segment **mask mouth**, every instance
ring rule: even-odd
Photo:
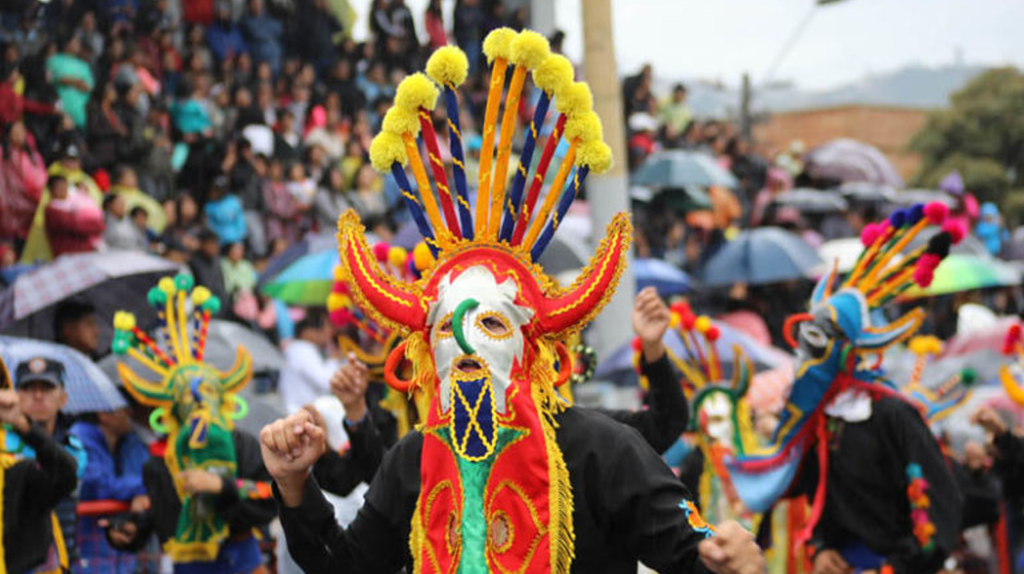
[[[463,375],[478,375],[484,373],[484,365],[482,360],[471,355],[464,355],[454,360],[454,371]]]

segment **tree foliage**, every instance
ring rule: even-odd
[[[923,128],[915,135],[910,144],[911,149],[921,154],[923,161],[917,180],[920,185],[934,187],[951,169],[958,169],[963,177],[968,188],[984,200],[1001,201],[1020,176],[1024,176],[1024,74],[1013,66],[990,70],[978,75],[964,87],[952,95],[950,107],[930,114]]]

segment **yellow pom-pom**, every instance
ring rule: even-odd
[[[433,111],[439,92],[435,84],[423,73],[418,72],[407,76],[400,82],[396,90],[395,105],[415,113],[421,108]]]
[[[712,325],[711,320],[708,316],[702,315],[697,318],[694,324],[694,329],[698,332],[703,334],[708,332],[708,331]]]
[[[566,89],[573,80],[574,72],[571,62],[564,56],[557,54],[549,56],[533,70],[533,79],[536,86],[549,95],[558,93]]]
[[[600,140],[603,134],[601,122],[596,113],[590,111],[588,112],[568,119],[565,126],[564,135],[569,141],[578,140],[583,143]]]
[[[414,247],[413,254],[414,265],[418,271],[423,271],[429,268],[434,262],[434,257],[426,243],[421,242]]]
[[[382,124],[382,130],[400,135],[410,134],[414,136],[418,134],[421,126],[418,114],[413,110],[406,109],[396,106],[392,106],[385,115]]]
[[[333,273],[333,278],[335,282],[344,282],[346,279],[344,268],[342,265],[339,265],[334,268]]]
[[[177,289],[175,285],[174,279],[171,277],[165,277],[158,281],[158,288],[166,294],[169,295],[173,295]]]
[[[517,38],[516,32],[510,28],[506,27],[502,27],[493,30],[485,37],[482,48],[489,64],[498,58],[509,59],[511,55],[512,42]]]
[[[599,139],[584,143],[578,147],[576,158],[576,166],[587,166],[591,172],[600,174],[608,171],[611,167],[613,163],[612,152],[609,146]]]
[[[207,302],[212,295],[209,289],[204,286],[197,286],[193,291],[191,297],[194,305],[200,306]]]
[[[327,308],[329,312],[335,311],[343,307],[343,302],[342,300],[343,294],[333,292],[328,295],[327,302]]]
[[[370,150],[370,155],[371,163],[374,169],[380,172],[385,173],[390,171],[392,165],[396,162],[404,166],[408,161],[405,145],[401,136],[391,132],[383,131],[372,139]]]
[[[522,30],[512,42],[510,60],[518,66],[524,66],[529,70],[533,70],[545,60],[550,54],[550,49],[548,41],[543,35],[531,30]]]
[[[426,72],[434,81],[443,86],[451,86],[458,87],[465,81],[468,73],[468,59],[462,50],[454,46],[444,46],[435,50],[428,60],[426,66]]]
[[[942,341],[935,336],[925,335],[913,337],[909,342],[908,346],[911,352],[917,355],[933,355],[941,353],[942,349]]]
[[[114,328],[121,331],[130,331],[134,329],[136,325],[136,316],[130,312],[120,311],[115,313],[114,320]]]
[[[571,118],[585,113],[592,110],[593,106],[593,97],[588,85],[582,82],[574,82],[566,85],[562,90],[556,92],[555,102],[557,110],[561,113]]]
[[[388,252],[388,261],[391,266],[398,268],[402,268],[405,264],[408,256],[408,252],[405,248],[398,246],[392,246]]]
[[[681,323],[681,316],[677,313],[670,313],[670,329],[677,329]]]

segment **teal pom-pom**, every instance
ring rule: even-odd
[[[118,333],[113,340],[111,348],[113,353],[116,355],[123,355],[127,352],[130,347],[129,340],[125,337],[121,336],[123,333]]]
[[[178,274],[174,279],[174,283],[178,290],[185,291],[190,291],[194,284],[194,280],[192,276],[185,274]]]
[[[203,311],[209,311],[213,315],[217,314],[221,308],[221,302],[219,298],[215,296],[211,296],[202,306]]]
[[[977,373],[975,369],[968,367],[961,370],[961,380],[962,384],[966,386],[970,386],[974,384],[977,380]]]
[[[167,301],[167,294],[158,287],[151,288],[147,294],[147,300],[151,306],[158,307],[165,305]]]

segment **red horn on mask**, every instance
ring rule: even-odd
[[[426,318],[426,310],[420,293],[414,286],[403,283],[381,270],[377,261],[365,240],[365,230],[354,211],[349,210],[343,215],[339,224],[338,242],[340,259],[350,286],[361,308],[371,311],[381,316],[375,318],[393,328],[419,330],[424,326]]]
[[[606,236],[599,246],[596,253],[575,283],[563,294],[555,298],[544,298],[541,302],[538,311],[538,320],[539,332],[546,334],[561,334],[573,328],[580,328],[597,315],[613,294],[622,270],[626,264],[626,259],[632,236],[632,229],[628,214],[620,213],[614,217],[607,230]]]

